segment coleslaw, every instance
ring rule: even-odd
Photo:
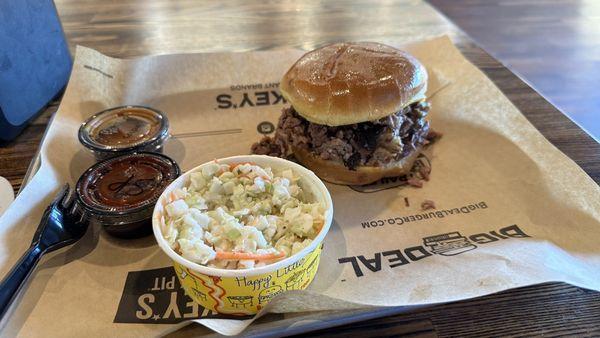
[[[325,206],[321,203],[312,202],[312,196],[302,189],[301,178],[291,169],[277,171],[251,163],[244,163],[232,165],[219,163],[215,161],[192,173],[186,187],[176,189],[170,193],[160,219],[163,236],[170,246],[180,255],[190,261],[211,267],[227,269],[247,269],[267,265],[295,254],[308,246],[320,231],[324,223]]]

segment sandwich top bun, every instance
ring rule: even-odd
[[[346,125],[376,120],[394,113],[414,102],[424,99],[427,86],[427,73],[423,65],[408,53],[383,44],[367,42],[357,43],[337,43],[320,48],[305,54],[290,68],[281,81],[280,88],[283,95],[300,115],[311,122],[330,126]]]

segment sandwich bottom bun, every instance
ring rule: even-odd
[[[385,177],[393,177],[408,174],[411,170],[419,154],[421,153],[422,147],[419,147],[407,156],[397,161],[384,166],[358,166],[355,170],[351,170],[340,163],[328,160],[324,160],[304,149],[292,147],[293,154],[299,162],[314,172],[320,178],[331,183],[347,185],[363,185],[371,183]]]

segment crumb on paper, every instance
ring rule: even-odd
[[[431,209],[436,209],[435,202],[431,200],[424,200],[421,204],[421,208],[423,211]]]
[[[423,185],[423,181],[429,181],[431,174],[432,169],[428,159],[424,156],[417,158],[412,168],[410,173],[406,176],[406,183],[414,187],[421,188]]]
[[[419,169],[419,173],[423,178],[425,181],[429,181],[431,169],[430,167],[421,166]]]
[[[422,188],[423,184],[421,180],[420,179],[415,177],[412,177],[408,179],[407,182],[410,186],[421,188]]]

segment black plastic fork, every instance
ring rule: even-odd
[[[75,203],[75,199],[70,192],[68,183],[61,190],[53,202],[46,208],[36,232],[35,233],[30,247],[5,277],[0,284],[0,319],[2,319],[5,315],[21,289],[26,283],[43,255],[47,253],[69,245],[73,244],[83,237],[88,227],[87,222],[82,222],[76,210]]]

